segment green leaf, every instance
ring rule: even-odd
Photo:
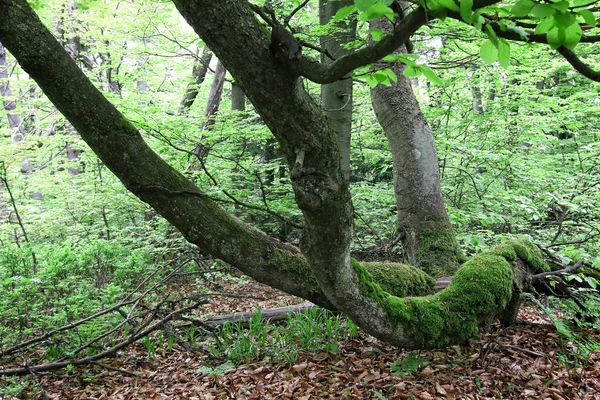
[[[377,80],[375,76],[371,75],[367,75],[366,77],[366,81],[368,85],[372,88],[373,88],[378,85],[379,82]]]
[[[552,4],[551,6],[558,10],[562,12],[567,12],[569,8],[569,2],[567,1],[563,1]]]
[[[413,67],[412,66],[407,68],[403,71],[404,76],[411,77],[411,78],[419,76],[421,74],[420,67],[417,66]]]
[[[435,4],[436,3],[445,8],[454,11],[459,12],[460,10],[459,6],[452,0],[435,0]]]
[[[532,10],[535,5],[534,1],[528,0],[518,0],[515,4],[511,9],[510,12],[514,15],[518,17],[522,17],[528,15]]]
[[[498,60],[498,50],[494,45],[491,40],[490,41],[489,39],[485,41],[481,47],[480,51],[480,55],[484,62],[490,64]]]
[[[435,84],[443,85],[443,81],[438,77],[432,69],[426,66],[421,66],[420,68],[424,76],[430,81]]]
[[[473,0],[460,0],[460,14],[462,18],[466,23],[470,24],[471,22],[472,10],[473,4]]]
[[[394,71],[388,68],[382,71],[385,73],[391,81],[397,82],[398,80],[398,78]]]
[[[359,19],[365,22],[371,21],[379,18],[385,15],[391,22],[394,18],[395,12],[389,7],[380,2],[376,3],[367,10],[365,12],[361,13]]]
[[[498,45],[498,38],[495,31],[494,30],[490,24],[486,24],[485,26],[488,37],[491,42],[496,46]]]
[[[503,68],[507,68],[510,64],[510,46],[509,42],[504,39],[499,40],[498,59],[500,64]]]
[[[587,24],[591,26],[596,26],[596,19],[593,13],[590,11],[586,9],[578,11],[578,12],[584,19],[586,23]]]
[[[386,33],[380,29],[374,28],[370,29],[368,31],[371,35],[374,41],[379,41],[383,37],[387,34]]]
[[[565,30],[565,39],[562,45],[570,49],[574,49],[581,39],[583,33],[581,28],[579,24],[573,24]]]
[[[538,24],[535,30],[535,34],[541,34],[546,33],[555,27],[554,19],[552,18],[547,18]]]
[[[351,5],[340,8],[332,19],[333,22],[337,22],[343,20],[351,14],[355,12],[357,9],[356,5]]]
[[[576,22],[576,18],[573,14],[566,12],[556,12],[553,17],[556,25],[560,27],[567,28]]]
[[[355,5],[359,11],[365,11],[367,10],[377,2],[377,0],[354,0]]]
[[[376,71],[374,74],[375,79],[380,83],[384,83],[384,85],[387,81],[389,87],[389,79],[386,73],[382,71]]]
[[[556,9],[549,4],[536,4],[532,11],[532,14],[536,17],[540,19],[543,19],[549,16],[554,14],[555,10]]]
[[[556,28],[551,29],[547,34],[547,38],[548,42],[552,49],[556,49],[562,45],[564,41],[565,34],[564,32],[564,28],[554,27]]]
[[[481,16],[484,11],[484,9],[478,9],[474,11],[474,12],[471,20],[474,26],[477,30],[481,30],[482,27],[485,22],[485,19]]]

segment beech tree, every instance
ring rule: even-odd
[[[144,141],[138,129],[101,94],[43,24],[25,0],[0,0],[0,40],[93,150],[133,194],[154,208],[192,243],[235,266],[258,281],[309,300],[321,306],[344,312],[367,332],[390,343],[407,348],[431,348],[460,343],[487,327],[496,316],[506,323],[514,322],[522,291],[529,290],[533,281],[551,275],[539,249],[525,240],[508,241],[469,260],[458,269],[448,287],[434,294],[435,284],[433,278],[414,267],[400,264],[361,264],[350,257],[354,215],[348,177],[343,168],[337,136],[320,107],[302,86],[305,79],[322,85],[348,79],[354,71],[385,59],[406,62],[408,74],[432,76],[431,70],[405,57],[385,58],[400,49],[418,29],[437,18],[458,19],[489,35],[480,52],[485,61],[508,64],[510,51],[509,40],[547,43],[589,79],[600,80],[600,75],[575,55],[573,48],[580,42],[593,42],[597,38],[583,35],[579,18],[595,27],[595,17],[589,6],[562,2],[549,4],[520,0],[509,10],[496,0],[428,1],[407,6],[390,0],[358,0],[337,12],[337,19],[360,17],[364,22],[384,17],[392,22],[390,32],[375,42],[323,63],[302,53],[302,43],[294,37],[286,23],[309,2],[303,2],[286,17],[278,19],[273,12],[244,0],[173,0],[177,9],[235,79],[273,134],[288,165],[297,204],[305,219],[300,249],[270,237],[224,211],[189,180],[159,157]],[[423,177],[437,170],[436,159],[430,155],[423,164],[414,163],[414,170]],[[423,125],[402,140],[424,139],[436,153]],[[410,106],[393,109],[397,118],[413,118],[418,108]],[[394,76],[376,66],[366,72],[371,81]],[[427,189],[424,183],[414,195],[404,197],[400,202],[412,202],[428,197],[418,191]],[[385,101],[401,102],[408,93],[406,85]],[[430,236],[440,229],[447,233],[449,223],[442,218],[443,223],[428,226]],[[419,214],[422,223],[429,222],[427,212]],[[399,147],[416,153],[400,141]],[[431,250],[448,245],[440,241]],[[409,209],[412,204],[399,203]],[[527,16],[532,22],[521,22]]]

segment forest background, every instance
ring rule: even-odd
[[[412,37],[413,53],[437,75],[413,77],[412,84],[424,115],[432,129],[438,151],[443,197],[460,245],[469,257],[503,240],[523,235],[548,249],[566,265],[582,258],[599,267],[600,239],[599,84],[581,76],[547,46],[513,43],[510,67],[482,61],[479,50],[486,38],[453,21],[433,22]],[[199,293],[212,291],[205,279],[225,267],[188,243],[163,219],[129,192],[86,146],[75,131],[3,48],[0,52],[0,86],[4,108],[0,126],[0,177],[2,181],[0,240],[0,343],[6,348],[35,333],[51,330],[115,304],[158,267],[183,257],[188,261],[180,272],[197,281]],[[287,168],[270,133],[218,61],[210,53],[169,2],[51,1],[32,3],[43,20],[97,86],[141,130],[151,147],[233,214],[281,240],[298,244],[303,218],[296,206]],[[396,213],[389,146],[372,110],[369,93],[374,77],[355,77],[350,182],[356,218],[352,255],[361,260],[402,260],[396,229]],[[79,345],[120,321],[116,315],[77,332]],[[317,9],[298,15],[307,40],[318,33]],[[78,346],[57,343],[48,347],[46,357],[54,361]],[[305,81],[307,92],[320,102],[319,85]],[[590,48],[580,56],[597,63],[599,55]],[[157,282],[173,271],[168,268],[153,276]],[[288,2],[287,9],[294,9],[301,2]],[[361,40],[367,40],[366,27],[363,23]]]

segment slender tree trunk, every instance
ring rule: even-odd
[[[346,179],[349,179],[351,170],[350,162],[352,118],[353,100],[352,96],[353,84],[351,77],[334,83],[321,85],[321,103],[323,112],[332,128],[336,132],[338,145],[340,152],[342,170]],[[349,24],[339,23],[335,26],[340,30],[331,35],[321,38],[321,48],[329,54],[321,54],[321,61],[326,64],[332,62],[329,56],[337,59],[346,55],[350,52],[343,46],[356,38],[356,20]],[[330,0],[319,0],[320,25],[326,25],[340,8],[353,4],[351,0],[334,1]]]
[[[246,110],[246,97],[243,91],[239,85],[233,82],[231,86],[231,107],[232,111],[238,111],[242,112]]]
[[[13,94],[10,86],[8,70],[8,66],[6,58],[6,52],[2,44],[0,42],[0,96],[3,102],[3,107],[7,114],[8,123],[13,133],[11,133],[13,141],[18,142],[24,140],[24,129],[21,117],[15,112],[16,108],[16,101],[11,98]]]
[[[206,45],[203,49],[202,55],[196,64],[194,64],[192,74],[192,80],[188,85],[178,111],[179,114],[183,114],[191,107],[198,95],[200,86],[204,82],[209,66],[212,57],[212,53]]]
[[[226,73],[226,69],[222,63],[218,61],[215,71],[214,77],[208,99],[204,114],[204,121],[201,130],[203,131],[211,127],[215,122],[215,114],[217,113],[220,106]]]
[[[452,275],[464,258],[456,240],[442,199],[439,176],[438,158],[432,134],[413,92],[410,80],[403,75],[404,65],[389,65],[398,77],[397,82],[392,82],[390,86],[378,85],[370,91],[373,108],[388,140],[391,149],[393,166],[394,188],[398,212],[398,232],[401,237],[406,262],[416,266],[435,277]],[[386,18],[370,22],[371,28],[389,31],[390,25]],[[404,45],[397,52],[406,52]]]
[[[483,106],[482,93],[479,80],[477,76],[477,68],[471,66],[469,77],[470,83],[473,102],[472,108],[474,112],[479,113],[483,113]]]

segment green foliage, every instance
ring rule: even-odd
[[[427,365],[431,363],[428,359],[424,358],[419,355],[415,353],[409,353],[407,356],[390,364],[390,370],[404,377],[408,375],[411,375]]]
[[[338,341],[345,337],[353,337],[357,335],[357,328],[355,324],[339,315],[335,316],[328,311],[315,308],[306,313],[297,313],[289,316],[283,325],[270,325],[262,321],[260,311],[254,314],[245,327],[240,321],[225,323],[214,337],[214,345],[209,346],[214,357],[226,358],[236,364],[244,363],[262,358],[275,362],[294,364],[301,352],[318,353],[316,352],[339,353]]]

